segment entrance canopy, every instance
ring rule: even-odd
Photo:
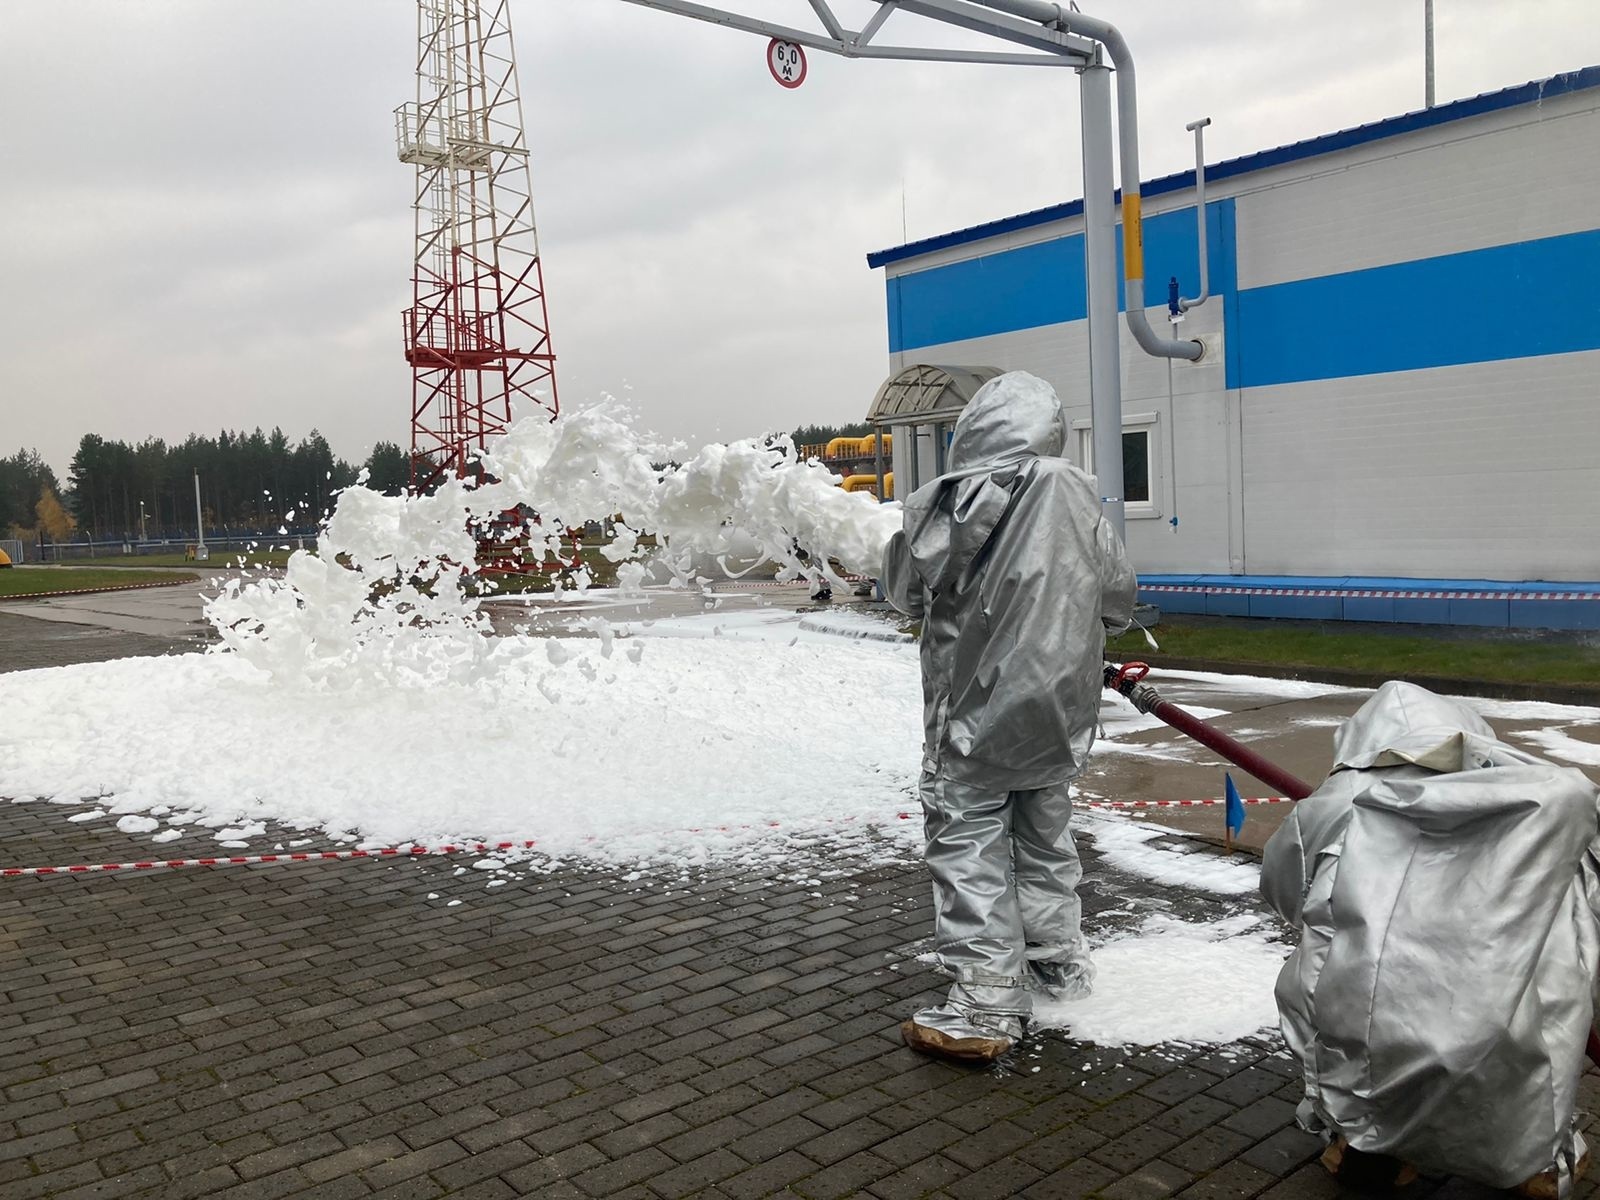
[[[877,428],[952,423],[983,384],[1003,373],[1000,368],[985,366],[946,366],[918,364],[906,368],[888,378],[877,392],[868,413],[868,422]]]

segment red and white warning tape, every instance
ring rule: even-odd
[[[55,598],[175,586],[194,581],[193,579],[180,579],[130,584],[112,585],[101,587],[70,589],[64,589],[42,592],[19,594],[0,598],[7,601],[16,601]]]
[[[337,861],[357,859],[474,853],[482,854],[513,849],[530,849],[537,844],[532,841],[521,842],[479,843],[431,847],[417,846],[332,851],[292,852],[114,863],[0,868],[0,877],[97,873],[128,870],[141,870],[203,866],[226,866],[294,862]]]
[[[1082,807],[1119,809],[1128,808],[1175,808],[1223,805],[1227,802],[1222,798],[1206,798],[1202,799],[1125,801],[1081,801]],[[1242,803],[1248,805],[1286,803],[1295,803],[1292,797],[1260,797],[1258,798],[1242,798]]]
[[[211,867],[473,854],[483,855],[506,851],[535,849],[539,843],[535,840],[392,847],[328,851],[299,851],[162,860],[156,859],[111,863],[84,863],[68,865],[0,868],[0,878],[34,876],[71,875],[195,867]],[[1224,799],[1116,801],[1081,801],[1080,807],[1109,809],[1202,807],[1224,804]],[[1289,797],[1244,798],[1244,804],[1294,803]],[[751,825],[710,827],[719,832],[752,829]],[[899,821],[913,820],[921,814],[903,811],[894,814]],[[765,828],[782,828],[780,822],[765,822]],[[708,831],[698,826],[685,831],[693,834]],[[851,823],[857,818],[845,817],[837,823]]]
[[[1241,595],[1363,599],[1423,599],[1517,601],[1600,601],[1600,594],[1590,591],[1554,591],[1520,592],[1500,590],[1463,591],[1406,589],[1310,588],[1194,585],[1173,585],[1141,581],[1140,591],[1155,593]]]

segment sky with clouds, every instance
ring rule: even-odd
[[[401,353],[399,313],[410,301],[412,170],[395,159],[392,109],[414,96],[416,17],[412,0],[69,0],[60,4],[0,4],[0,259],[1,455],[34,446],[62,472],[85,431],[128,440],[278,424],[295,440],[317,426],[344,458],[362,459],[376,440],[409,441],[410,375]],[[866,252],[1080,196],[1077,80],[1061,69],[847,61],[813,53],[806,85],[788,92],[769,78],[761,39],[610,0],[511,0],[550,312],[564,404],[612,393],[627,396],[654,430],[691,443],[861,416],[887,369],[882,278],[865,265]],[[1422,106],[1422,0],[1080,0],[1080,7],[1121,27],[1140,65],[1141,158],[1146,179],[1192,165],[1187,121],[1209,114],[1207,160],[1217,161]],[[1436,0],[1437,92],[1441,102],[1600,62],[1600,26],[1593,0]],[[742,11],[816,28],[805,0],[737,0]],[[884,33],[950,44],[964,38],[900,14]],[[863,24],[872,0],[833,0],[848,25]]]

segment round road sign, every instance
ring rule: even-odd
[[[769,44],[767,55],[769,70],[779,84],[790,89],[799,88],[806,78],[807,64],[803,46],[774,37]]]

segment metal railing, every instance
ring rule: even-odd
[[[36,543],[25,547],[24,554],[27,562],[65,562],[104,558],[132,559],[145,556],[183,554],[198,543],[194,535],[180,535],[175,537],[158,539],[115,539]],[[224,566],[228,556],[250,550],[315,550],[317,543],[316,534],[257,534],[215,535],[208,532],[204,543],[210,553],[210,562]],[[0,548],[8,544],[0,541]]]
[[[407,102],[395,110],[398,159],[403,162],[434,167],[452,167],[463,170],[483,171],[489,168],[492,148],[474,137],[469,123],[459,120],[447,121],[442,111],[435,109],[425,114],[416,102]]]

